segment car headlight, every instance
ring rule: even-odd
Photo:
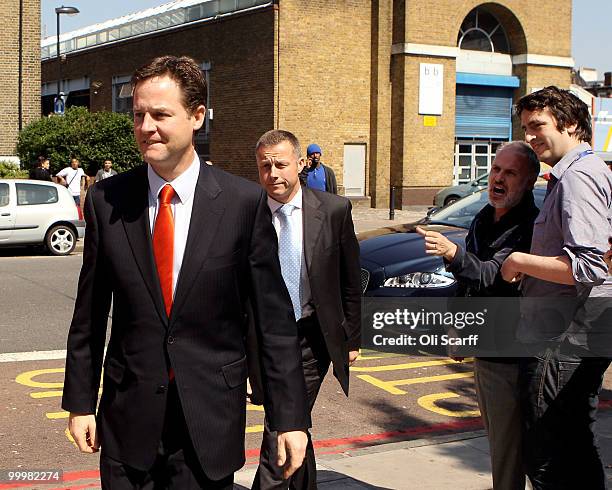
[[[384,285],[386,287],[416,288],[436,288],[447,287],[455,283],[456,281],[453,275],[445,270],[444,267],[441,267],[433,272],[414,272],[403,275],[392,277],[385,280]]]

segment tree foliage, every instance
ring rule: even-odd
[[[11,179],[28,178],[28,172],[25,170],[21,170],[18,165],[9,161],[0,161],[0,178],[5,179]]]
[[[104,159],[111,159],[116,172],[125,171],[141,163],[142,159],[133,136],[133,122],[129,115],[104,111],[90,113],[85,107],[72,107],[67,109],[64,116],[53,116],[35,121],[24,128],[18,136],[17,153],[27,169],[35,163],[38,156],[43,155],[50,159],[51,171],[54,175],[69,164],[72,157],[78,158],[84,171],[89,175],[94,175],[101,167]]]

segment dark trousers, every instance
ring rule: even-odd
[[[147,471],[136,469],[111,458],[106,455],[102,445],[100,464],[101,481],[103,490],[195,490],[199,489],[214,490],[231,490],[233,486],[233,473],[220,481],[214,481],[207,478],[202,469],[190,439],[177,391],[175,383],[171,383],[169,387],[167,408],[166,412],[162,437],[153,467]]]
[[[281,489],[317,489],[315,453],[310,434],[308,432],[308,443],[304,463],[289,480],[283,480],[283,469],[276,464],[277,458],[277,433],[269,429],[267,417],[264,423],[264,430],[260,454],[260,461],[252,488],[256,490]],[[302,363],[308,395],[309,410],[312,411],[319,390],[330,364],[330,359],[317,321],[313,317],[298,321],[298,326],[302,355]]]
[[[558,349],[548,349],[540,355],[533,358],[524,358],[520,364],[519,380],[521,391],[521,404],[523,419],[523,452],[526,471],[534,490],[557,490],[582,488],[592,490],[607,489],[606,478],[594,430],[598,402],[604,374],[610,363],[609,359],[595,358],[581,358],[560,353]]]

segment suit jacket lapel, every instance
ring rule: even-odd
[[[121,217],[131,249],[133,255],[148,290],[152,297],[159,315],[163,322],[167,324],[167,319],[161,289],[154,259],[148,208],[149,202],[149,191],[147,173],[147,164],[138,168],[134,175],[134,182],[129,191],[124,194],[122,204]]]
[[[324,214],[319,208],[321,204],[315,194],[306,187],[302,187],[304,211],[303,210],[304,238],[304,250],[307,270],[310,276],[312,273],[311,269],[313,257],[320,234],[323,222]]]
[[[178,311],[184,302],[201,268],[209,253],[210,248],[216,235],[226,206],[218,198],[222,191],[210,167],[201,163],[199,176],[194,195],[194,201],[185,251],[175,291],[173,306],[173,312]]]

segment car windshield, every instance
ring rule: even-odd
[[[474,216],[488,203],[488,193],[485,191],[471,194],[445,207],[434,213],[427,218],[425,218],[425,222],[429,224],[438,224],[449,225],[469,229]]]
[[[449,225],[469,229],[472,221],[475,216],[488,202],[488,192],[486,188],[484,190],[471,194],[433,213],[422,221],[423,224],[434,224]],[[542,185],[536,185],[533,192],[536,206],[541,208],[545,192],[546,186]]]

